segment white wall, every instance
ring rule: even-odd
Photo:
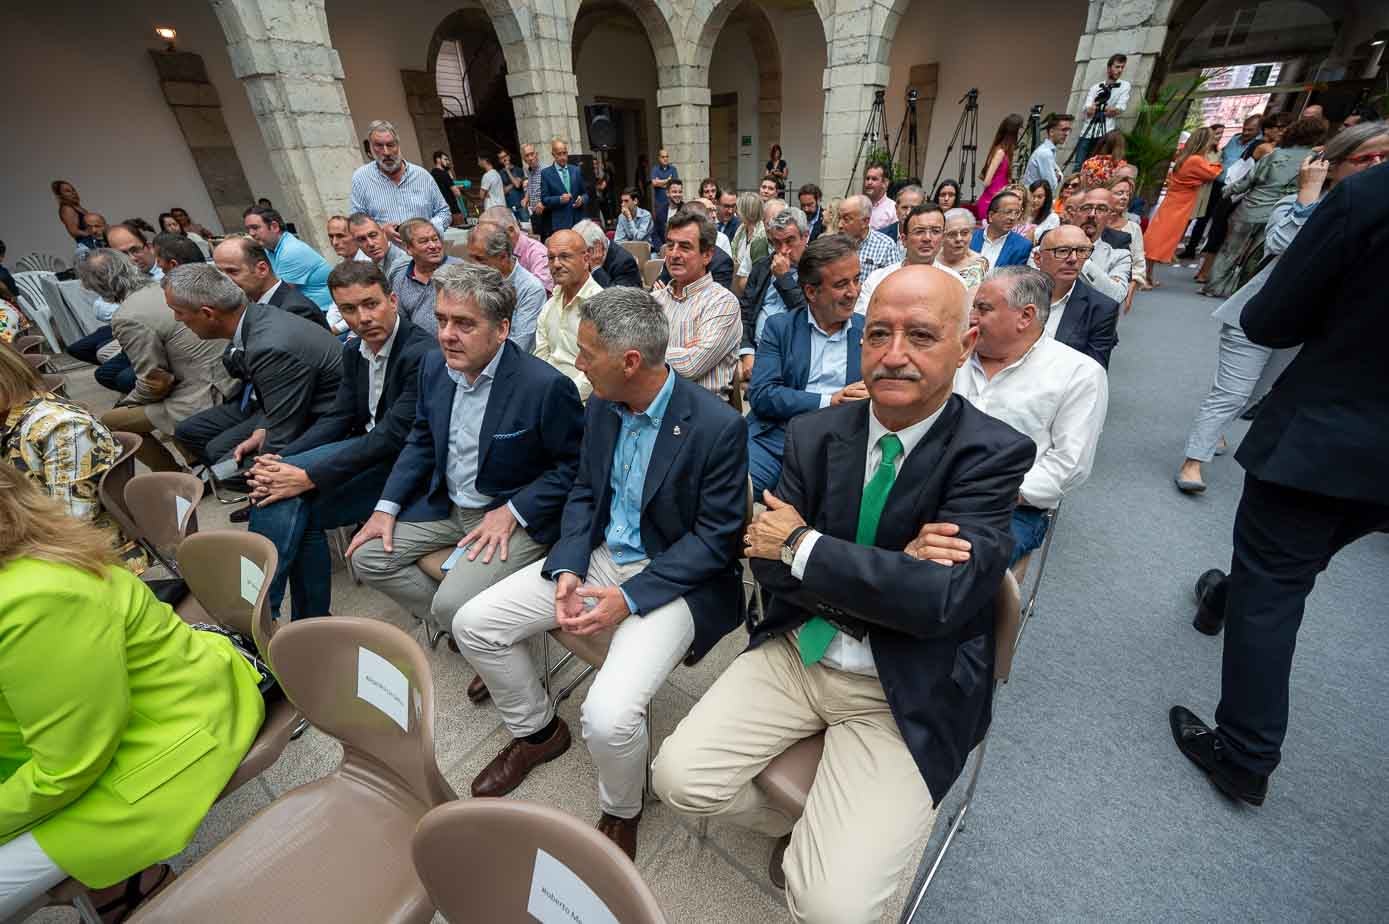
[[[782,59],[782,117],[780,142],[789,168],[791,189],[807,183],[819,183],[824,101],[823,74],[827,60],[825,38],[820,19],[812,5],[798,10],[767,9],[767,13],[775,31]],[[757,163],[759,168],[765,164],[768,141],[759,148]],[[824,190],[827,199],[843,192]]]
[[[1042,103],[1044,112],[1065,108],[1073,76],[1077,40],[1085,27],[1086,0],[1057,0],[1041,4],[1031,0],[996,0],[987,4],[960,4],[943,0],[914,0],[899,24],[890,53],[891,76],[886,96],[887,126],[895,141],[902,120],[910,67],[939,61],[939,89],[929,133],[920,139],[925,145],[920,168],[924,184],[932,183],[964,107],[958,102],[971,87],[979,88],[978,139],[979,170],[998,124],[1013,111],[1026,117],[1032,104]],[[959,180],[957,145],[942,176]],[[898,148],[898,160],[905,159],[905,141]]]
[[[13,4],[6,12],[7,51],[0,58],[0,86],[6,87],[4,111],[11,134],[4,159],[0,237],[8,246],[7,265],[34,251],[49,253],[71,262],[72,242],[59,221],[49,185],[54,178],[74,182],[87,208],[100,212],[113,222],[140,215],[153,224],[158,214],[174,204],[184,206],[197,221],[218,229],[208,194],[177,124],[162,95],[147,49],[163,47],[152,31],[157,24],[177,28],[179,50],[201,54],[222,101],[223,113],[254,196],[284,201],[242,86],[232,75],[224,37],[209,4],[184,0],[127,0],[119,4],[48,0],[43,3]]]
[[[767,147],[777,139],[764,136],[761,130],[758,110],[759,72],[755,55],[744,23],[725,25],[717,39],[711,61],[710,73],[711,95],[736,93],[738,98],[738,132],[737,185],[742,190],[755,189],[762,175]],[[752,136],[752,146],[743,147],[741,141],[743,136]]]

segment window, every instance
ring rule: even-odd
[[[445,117],[473,116],[475,111],[468,73],[468,68],[460,42],[456,40],[442,42],[436,61],[436,83]]]

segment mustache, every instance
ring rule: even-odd
[[[896,369],[878,368],[871,376],[870,381],[875,382],[881,380],[897,380],[920,381],[922,377],[920,372],[912,368]]]

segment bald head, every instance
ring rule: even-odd
[[[587,243],[579,233],[567,229],[554,232],[546,240],[548,268],[554,282],[562,291],[566,300],[572,299],[589,279],[591,270]]]

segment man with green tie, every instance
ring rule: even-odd
[[[654,764],[655,791],[666,804],[695,815],[719,815],[777,839],[770,871],[797,922],[865,922],[899,914],[917,868],[938,806],[989,726],[992,691],[993,606],[1013,545],[1009,522],[1021,482],[1035,458],[1034,442],[953,394],[954,373],[971,354],[978,331],[969,327],[966,291],[957,276],[930,265],[907,266],[882,282],[867,308],[860,363],[870,398],[800,415],[788,424],[782,478],[747,531],[745,550],[768,598],[765,618],[752,627],[750,649],[734,661],[664,744]],[[768,802],[752,780],[770,760],[799,739],[825,733],[823,756],[802,817],[794,820]],[[924,526],[944,522],[959,525],[955,539],[969,551],[956,554],[916,539]]]
[[[546,211],[550,216],[550,233],[571,228],[584,218],[588,198],[580,167],[569,163],[568,142],[556,137],[551,144],[553,163],[542,171],[541,182],[541,197]]]

